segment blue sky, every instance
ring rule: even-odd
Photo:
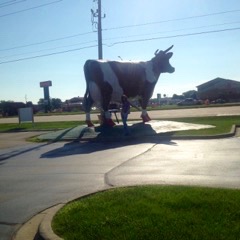
[[[139,60],[146,61],[152,58],[156,49],[164,50],[170,46],[174,45],[171,63],[176,70],[174,74],[162,74],[155,88],[153,98],[159,93],[171,96],[175,93],[180,94],[189,90],[196,90],[196,86],[215,78],[220,77],[240,81],[240,68],[239,64],[240,52],[240,0],[218,0],[214,1],[204,0],[170,0],[166,1],[154,0],[102,0],[102,13],[107,15],[102,21],[103,59],[119,60],[119,56],[124,60]],[[97,3],[91,0],[0,0],[0,79],[1,89],[0,100],[25,101],[31,101],[36,104],[43,95],[43,89],[38,85],[42,81],[51,80],[50,94],[51,98],[59,98],[63,101],[76,96],[83,96],[85,91],[85,81],[83,71],[83,66],[86,59],[98,59],[97,32],[93,31],[90,9],[97,9]]]

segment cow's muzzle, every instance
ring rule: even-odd
[[[169,73],[171,73],[175,72],[175,68],[173,67],[172,66],[169,70]]]

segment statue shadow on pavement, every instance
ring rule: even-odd
[[[133,124],[129,126],[130,136],[124,136],[124,131],[122,125],[117,125],[112,128],[108,127],[100,126],[95,127],[95,129],[86,127],[84,131],[82,131],[78,138],[66,143],[61,147],[55,149],[45,153],[40,156],[43,158],[51,158],[62,157],[71,155],[84,154],[89,154],[94,152],[103,151],[110,149],[119,148],[119,149],[126,146],[139,144],[144,143],[160,144],[164,144],[176,146],[176,143],[172,141],[171,137],[172,133],[170,131],[166,134],[157,134],[150,124],[138,123]]]

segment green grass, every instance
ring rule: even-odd
[[[172,121],[184,122],[188,123],[203,124],[212,125],[216,127],[214,128],[196,130],[192,130],[180,131],[162,134],[163,135],[178,136],[182,136],[186,135],[191,136],[197,136],[216,135],[220,134],[229,133],[231,129],[234,124],[240,125],[240,116],[222,116],[218,117],[207,117],[185,118],[181,118],[169,119]],[[18,123],[6,124],[0,124],[0,132],[26,131],[55,130],[64,129],[81,125],[86,123],[83,121],[69,121],[64,122],[39,122],[34,124],[34,126],[30,123],[16,124]]]
[[[73,202],[68,204],[55,215],[52,224],[53,229],[55,233],[66,240],[93,239],[137,240],[156,239],[170,240],[183,239],[205,240],[240,239],[240,190],[232,190],[190,187],[160,186],[141,186],[143,187],[120,188],[99,193]]]
[[[6,123],[0,124],[0,132],[4,132],[23,131],[31,131],[50,130],[54,130],[63,129],[85,124],[85,122],[83,121],[67,121],[63,122],[40,122],[34,123],[34,125],[31,123],[24,123],[20,124],[16,123]]]
[[[222,116],[220,117],[206,117],[186,118],[181,118],[171,119],[171,121],[176,121],[181,122],[198,124],[211,125],[215,126],[215,128],[202,129],[196,130],[192,130],[178,131],[174,133],[173,132],[173,136],[182,136],[186,135],[191,136],[200,136],[213,135],[217,135],[221,134],[228,133],[231,131],[233,125],[240,125],[240,116]]]

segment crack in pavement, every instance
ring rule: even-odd
[[[104,180],[105,184],[107,184],[109,186],[114,187],[114,184],[112,184],[109,178],[109,173],[110,175],[112,171],[113,172],[115,169],[119,168],[124,165],[128,163],[126,162],[128,162],[143,155],[148,152],[152,150],[158,143],[156,143],[154,144],[146,150],[135,156],[128,159],[120,164],[116,166],[106,173],[104,175]]]

